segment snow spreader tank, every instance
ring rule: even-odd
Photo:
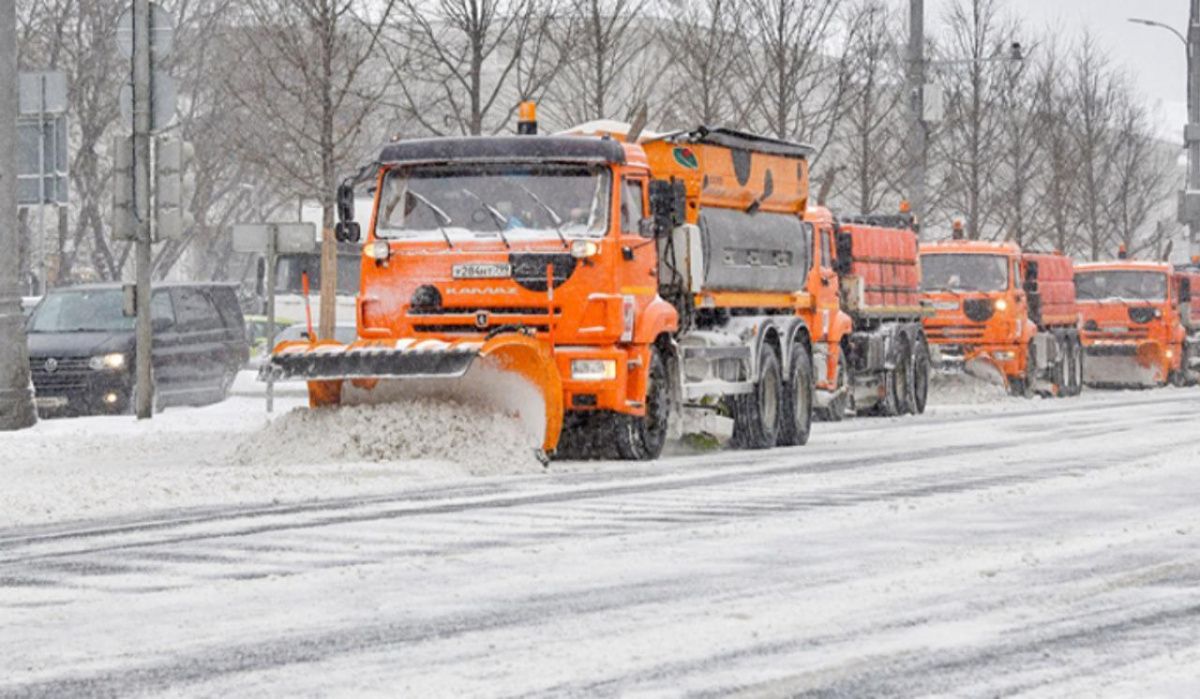
[[[352,202],[356,183],[373,182],[376,209],[362,244],[361,288],[357,301],[358,342],[289,343],[278,346],[266,370],[282,378],[306,378],[312,407],[383,401],[430,394],[486,403],[521,417],[544,452],[555,452],[565,425],[568,440],[603,445],[624,459],[656,459],[663,447],[672,411],[682,404],[728,400],[741,444],[753,448],[805,441],[811,412],[811,363],[805,324],[794,314],[808,261],[800,217],[807,197],[807,147],[723,130],[703,130],[663,137],[640,146],[609,135],[538,136],[532,109],[522,108],[521,136],[416,139],[387,146],[360,179],[339,188],[339,202]],[[357,242],[361,234],[348,206],[339,206],[338,238]]]

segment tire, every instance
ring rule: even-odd
[[[1072,385],[1072,377],[1073,349],[1067,336],[1055,332],[1054,337],[1057,345],[1059,358],[1052,370],[1051,376],[1055,389],[1051,397],[1065,397],[1071,395]]]
[[[843,347],[839,345],[837,352],[837,377],[835,383],[835,390],[838,394],[827,407],[816,409],[815,416],[818,421],[839,422],[844,420],[849,409],[851,400],[850,373],[847,368],[847,358]]]
[[[1084,386],[1084,364],[1086,355],[1085,350],[1077,335],[1073,337],[1074,359],[1073,365],[1074,379],[1074,384],[1072,396],[1078,396],[1082,394]]]
[[[1036,372],[1035,365],[1032,359],[1034,355],[1034,348],[1031,342],[1026,349],[1027,354],[1026,369],[1024,376],[1020,378],[1009,380],[1010,394],[1017,397],[1032,398]]]
[[[759,374],[752,393],[734,396],[729,400],[734,422],[732,443],[735,447],[749,449],[763,449],[773,447],[777,442],[780,420],[780,399],[784,392],[778,356],[771,345],[765,343],[760,347],[758,360]]]
[[[666,363],[658,347],[651,347],[650,356],[645,416],[617,416],[617,428],[615,432],[615,445],[620,458],[627,460],[647,461],[657,459],[662,453],[667,436],[671,407],[670,382]]]
[[[898,360],[892,370],[885,371],[884,379],[885,395],[879,406],[879,413],[886,417],[893,417],[898,416],[906,412],[911,394],[911,355],[907,338],[901,336],[896,340],[901,344],[896,353]]]
[[[784,387],[780,402],[780,411],[781,417],[778,438],[778,446],[801,446],[806,444],[810,435],[814,412],[813,403],[814,390],[812,360],[808,350],[803,344],[796,342],[792,351],[789,375]]]
[[[913,374],[914,402],[915,414],[923,414],[927,406],[930,376],[932,369],[932,364],[928,346],[922,339],[917,345],[914,353]]]

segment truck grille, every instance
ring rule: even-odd
[[[985,329],[981,326],[971,325],[947,325],[943,326],[926,326],[926,334],[929,340],[936,343],[960,342],[978,341],[984,338]]]
[[[447,334],[481,333],[501,326],[520,326],[530,328],[537,332],[547,332],[549,328],[550,313],[548,307],[528,307],[524,308],[504,307],[484,307],[482,308],[440,308],[433,311],[411,312],[414,329],[420,332]],[[553,318],[556,323],[560,321],[562,316],[562,308],[555,308]]]
[[[41,357],[30,359],[30,368],[35,391],[40,394],[68,392],[85,387],[91,371],[88,365],[89,357],[57,357],[49,358]]]

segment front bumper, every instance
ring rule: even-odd
[[[66,416],[122,414],[130,410],[132,395],[132,384],[127,375],[111,376],[98,374],[73,384],[57,384],[34,377],[34,401],[39,417],[46,418]]]

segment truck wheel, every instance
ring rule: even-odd
[[[1032,342],[1026,349],[1026,370],[1023,376],[1018,378],[1009,379],[1009,388],[1010,394],[1017,397],[1032,398],[1034,394],[1034,389],[1036,373],[1035,365],[1033,361],[1034,353],[1034,348]]]
[[[1057,354],[1058,358],[1051,371],[1051,378],[1055,388],[1052,397],[1063,397],[1071,395],[1072,385],[1072,368],[1073,348],[1065,335],[1056,333],[1054,337],[1058,350]]]
[[[617,453],[625,460],[654,460],[660,456],[665,444],[670,416],[670,384],[665,362],[658,347],[652,347],[650,357],[645,416],[619,416],[615,432]]]
[[[796,343],[792,351],[789,379],[784,384],[784,390],[780,403],[781,413],[778,446],[801,446],[807,443],[811,430],[813,415],[813,374],[811,357],[804,344]]]
[[[885,373],[884,381],[885,395],[880,405],[880,411],[884,416],[891,417],[897,416],[909,411],[909,406],[913,392],[912,388],[911,355],[907,338],[899,337],[900,346],[897,352],[897,361],[893,369]]]
[[[751,393],[732,397],[731,404],[734,421],[732,441],[735,447],[750,449],[764,449],[776,445],[780,415],[780,397],[783,393],[782,379],[778,357],[771,346],[765,343],[760,348],[758,378]]]
[[[1084,387],[1084,373],[1085,351],[1081,341],[1076,335],[1072,341],[1073,355],[1073,363],[1072,367],[1073,377],[1073,391],[1072,396],[1080,396]]]
[[[926,410],[929,387],[929,381],[931,370],[931,358],[927,344],[923,341],[919,341],[914,352],[913,366],[914,414],[923,414]]]
[[[851,401],[850,374],[847,368],[847,360],[844,348],[839,345],[837,352],[837,374],[835,382],[835,390],[837,394],[827,407],[816,409],[816,416],[819,421],[839,422],[845,419]]]

